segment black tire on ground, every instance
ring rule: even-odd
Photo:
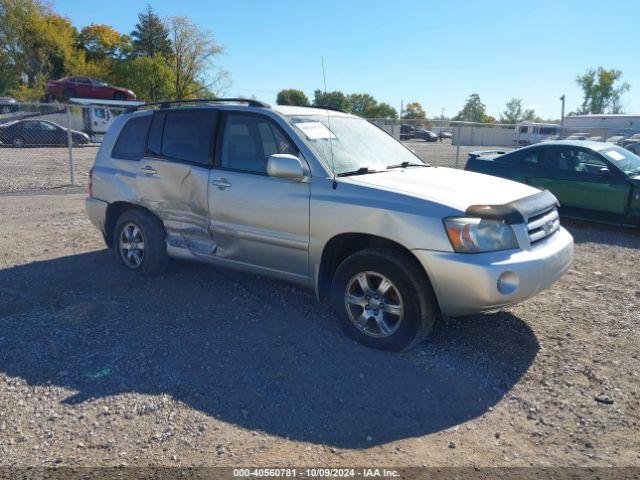
[[[116,223],[113,234],[113,247],[114,253],[119,262],[131,270],[141,274],[150,275],[160,274],[166,270],[168,265],[168,257],[166,249],[166,233],[162,222],[156,217],[146,211],[139,209],[130,209],[121,214]],[[119,239],[122,234],[123,228],[131,223],[141,230],[144,244],[144,253],[140,264],[134,267],[126,263],[121,252]]]
[[[114,100],[120,101],[124,101],[126,98],[125,94],[121,92],[118,92],[114,93]]]
[[[21,137],[17,137],[12,140],[12,145],[16,148],[21,148],[25,146],[24,138],[23,140]]]
[[[341,263],[333,276],[331,288],[331,302],[343,328],[350,337],[359,342],[370,347],[390,351],[406,351],[417,345],[427,337],[439,315],[439,309],[435,295],[429,281],[424,272],[408,254],[388,248],[369,248],[355,253]],[[345,305],[345,293],[351,279],[359,273],[368,271],[384,275],[396,286],[404,307],[404,315],[398,329],[387,337],[372,337],[363,332],[351,321]]]
[[[66,100],[67,100],[76,96],[76,93],[74,89],[68,88],[62,92],[62,97]]]

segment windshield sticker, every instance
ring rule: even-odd
[[[294,125],[303,132],[310,140],[336,138],[334,134],[321,122],[301,122]]]
[[[614,150],[612,150],[604,153],[610,158],[616,161],[620,161],[625,159],[625,156]]]

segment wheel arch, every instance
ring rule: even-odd
[[[138,210],[146,212],[158,220],[164,229],[164,224],[158,215],[147,208],[137,204],[125,201],[117,201],[109,204],[106,211],[105,218],[105,241],[109,248],[113,247],[113,233],[118,219],[126,210]]]
[[[316,281],[316,288],[318,299],[324,302],[329,299],[332,277],[338,267],[346,258],[360,250],[373,247],[386,248],[397,251],[411,260],[423,275],[431,287],[432,283],[430,278],[427,272],[414,254],[409,249],[397,242],[377,235],[352,232],[354,233],[342,233],[335,236],[325,243],[322,253]]]

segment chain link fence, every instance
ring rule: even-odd
[[[0,106],[0,193],[46,190],[67,187],[87,187],[89,171],[93,163],[100,143],[109,126],[115,117],[124,111],[121,107],[93,105],[86,106],[57,104],[14,103]]]
[[[0,193],[46,190],[68,187],[87,187],[89,173],[101,141],[113,120],[125,110],[121,106],[16,103],[0,106]],[[459,168],[463,168],[470,152],[477,150],[490,150],[505,151],[541,141],[567,138],[615,143],[640,155],[640,128],[584,127],[577,125],[562,125],[525,122],[516,125],[488,124],[442,120],[416,120],[368,119],[403,142],[424,160],[433,165]],[[571,117],[565,117],[568,124]]]

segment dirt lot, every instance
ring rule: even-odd
[[[300,465],[402,466],[419,465],[509,466],[640,465],[639,398],[640,232],[565,222],[576,239],[575,259],[570,271],[549,290],[514,308],[465,320],[441,322],[426,343],[408,354],[391,354],[367,349],[347,340],[326,308],[318,306],[311,292],[273,280],[176,261],[164,276],[145,279],[120,269],[83,213],[82,195],[0,196],[0,465],[222,465],[265,466]],[[612,405],[595,401],[600,394],[611,397]]]

